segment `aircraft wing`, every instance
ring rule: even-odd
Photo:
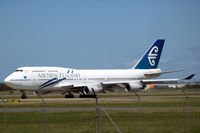
[[[193,74],[185,78],[173,79],[154,79],[140,80],[136,80],[137,83],[137,81],[140,82],[145,85],[150,84],[174,84],[179,82],[177,81],[184,80],[188,80],[192,79],[192,77],[196,74]],[[131,81],[118,81],[116,82],[104,82],[101,84],[107,86],[112,85],[116,85],[120,86],[121,85],[125,85],[129,83],[129,82],[133,82]]]
[[[154,79],[146,80],[142,80],[143,83],[148,84],[172,84],[176,83],[181,80],[188,80],[192,79],[195,74],[193,74],[185,78],[177,79]]]
[[[170,73],[179,72],[184,71],[182,70],[173,70],[171,71],[162,72],[158,73],[151,73],[143,74],[147,77],[156,77],[161,75],[164,74]]]
[[[181,80],[179,79],[154,79],[150,80],[142,80],[141,82],[144,84],[175,84],[179,81]]]
[[[118,81],[112,81],[99,83],[102,87],[108,90],[113,91],[112,88],[125,88],[126,85],[131,83],[132,82],[139,82],[143,85],[154,84],[174,84],[179,82],[177,81],[184,80],[189,80],[195,75],[193,74],[185,78],[175,79],[154,79],[136,80]],[[39,88],[39,89],[41,93],[46,93],[51,91],[46,91],[48,92],[41,90],[45,87],[50,85],[54,85],[54,87],[56,87],[66,91],[76,92],[83,91],[84,87],[87,87],[91,85],[86,83],[80,84],[70,84],[67,82],[60,82],[64,80],[65,79],[59,79],[61,80],[56,79],[52,79],[41,85],[41,88]],[[96,85],[93,85],[94,88],[94,86],[98,87],[97,83]]]
[[[133,80],[136,82],[142,82],[140,83],[144,85],[151,84],[175,84],[181,79],[151,79],[149,80]],[[102,85],[105,86],[112,86],[116,85],[121,86],[128,84],[131,82],[134,82],[132,80],[130,81],[124,81],[110,82],[103,82]]]

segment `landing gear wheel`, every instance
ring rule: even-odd
[[[27,99],[27,96],[24,90],[21,90],[22,93],[21,98],[22,99]]]
[[[88,95],[80,94],[79,97],[82,98],[96,98],[96,96],[94,95]]]
[[[27,95],[23,94],[21,95],[21,99],[27,99]]]
[[[69,92],[69,93],[65,95],[65,98],[74,98],[74,95],[73,94]]]

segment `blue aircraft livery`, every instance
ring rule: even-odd
[[[153,44],[151,48],[147,50],[147,51],[144,55],[139,61],[136,65],[135,68],[136,69],[155,69],[159,66],[158,65],[160,58],[163,47],[165,40],[160,40],[162,39],[158,40]]]

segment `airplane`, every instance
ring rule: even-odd
[[[193,74],[185,78],[173,79],[153,79],[161,75],[174,72],[179,72],[177,71],[169,71],[163,72],[158,66],[163,47],[165,40],[163,39],[158,39],[145,53],[132,68],[128,69],[115,69],[85,70],[81,70],[69,68],[59,67],[21,67],[4,79],[5,84],[14,89],[19,90],[22,92],[21,98],[23,99],[27,98],[25,91],[33,91],[36,95],[46,94],[52,92],[59,92],[65,95],[65,98],[74,98],[73,93],[80,93],[80,97],[85,97],[95,94],[93,93],[105,92],[105,90],[113,91],[116,89],[123,89],[129,92],[137,91],[145,89],[146,86],[150,84],[177,84],[181,80],[189,80],[195,75]]]

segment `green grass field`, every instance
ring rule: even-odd
[[[187,114],[186,109],[182,109],[170,110],[163,109],[159,110],[141,110],[141,133],[187,133]],[[67,111],[65,112],[47,112],[47,133],[94,133],[96,130],[96,120],[95,122],[96,112],[94,111]],[[43,133],[43,112],[8,112],[7,115],[7,133]],[[153,93],[145,92],[140,92],[141,100],[141,107],[186,107],[186,99],[179,90],[149,90]],[[122,133],[131,133],[138,132],[138,111],[107,111],[111,117],[119,127]],[[99,105],[102,107],[115,107],[124,108],[137,107],[137,100],[134,94],[124,93],[126,94],[109,94],[105,95],[101,94],[99,96]],[[76,99],[71,100],[62,98],[64,96],[45,96],[47,104],[47,108],[62,108],[91,107],[95,107],[95,99],[86,99],[82,100]],[[7,103],[7,108],[38,108],[42,107],[42,103],[35,97],[31,97],[32,99],[22,100],[18,103]],[[191,124],[190,133],[200,133],[200,110],[192,109],[190,112],[190,126]],[[190,99],[190,107],[200,107],[200,91],[196,89],[195,90],[191,89],[192,90],[187,89],[186,91],[189,95]],[[103,116],[103,125],[105,133],[116,133],[116,130],[108,119],[104,113]],[[0,113],[0,132],[4,133],[4,117],[3,113]],[[3,104],[0,102],[0,108],[3,108]],[[11,99],[17,97],[7,97]],[[50,100],[55,98],[59,100]],[[158,92],[162,92],[161,94]]]

